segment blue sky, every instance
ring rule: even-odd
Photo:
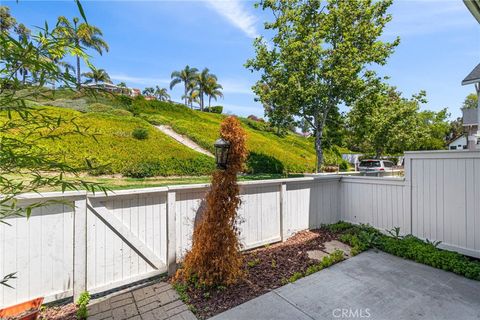
[[[245,116],[251,114],[263,117],[263,107],[256,102],[250,88],[258,77],[243,67],[245,61],[253,55],[252,42],[256,35],[263,34],[263,21],[269,16],[253,7],[254,2],[237,0],[225,1],[105,1],[82,1],[89,22],[103,29],[105,40],[110,44],[110,52],[100,56],[92,51],[92,60],[95,66],[106,69],[115,83],[125,81],[129,86],[142,88],[157,85],[168,87],[171,72],[182,68],[187,64],[201,69],[207,67],[218,76],[220,82],[224,87],[225,99],[219,99],[218,104],[224,105],[226,111]],[[453,117],[460,116],[460,106],[466,95],[474,90],[472,86],[462,87],[460,82],[480,60],[480,26],[460,0],[441,1],[427,0],[416,1],[396,0],[390,10],[394,18],[383,36],[387,40],[400,35],[401,43],[386,66],[379,69],[381,74],[390,76],[390,83],[397,86],[406,96],[423,89],[427,91],[428,104],[424,108],[438,110],[447,106]],[[23,1],[19,2],[0,0],[3,5],[8,5],[17,20],[29,26],[42,25],[45,20],[53,25],[60,14],[68,17],[79,16],[74,1]],[[172,99],[180,101],[183,89],[179,86],[171,92]]]

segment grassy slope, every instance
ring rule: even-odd
[[[96,143],[82,137],[66,137],[65,141],[45,144],[53,152],[65,149],[69,161],[79,165],[87,157],[95,159],[97,164],[111,163],[109,170],[100,171],[97,173],[121,173],[136,177],[158,175],[196,175],[208,173],[213,167],[213,161],[180,145],[148,125],[148,123],[138,117],[131,117],[125,108],[140,113],[141,117],[155,124],[165,124],[170,126],[176,131],[187,136],[204,148],[213,151],[213,143],[217,139],[220,124],[225,115],[194,111],[181,105],[154,101],[150,102],[138,100],[133,103],[133,108],[129,108],[119,100],[113,99],[111,95],[99,94],[93,97],[65,90],[57,90],[53,96],[48,92],[49,97],[36,99],[36,104],[53,104],[64,108],[51,108],[64,116],[75,117],[85,125],[101,133]],[[315,171],[315,154],[313,146],[313,140],[291,133],[281,137],[270,131],[266,125],[241,118],[248,136],[247,145],[250,152],[248,167],[250,173],[289,173],[310,172]],[[131,131],[138,126],[149,127],[150,137],[147,141],[139,141],[131,138]],[[341,158],[333,152],[325,150],[325,164],[338,164]],[[70,109],[85,111],[104,111],[118,114],[118,116],[100,112],[81,113]],[[115,112],[101,109],[113,108]]]
[[[279,170],[276,172],[311,172],[315,170],[315,154],[312,140],[290,133],[283,137],[280,137],[274,133],[269,131],[256,129],[255,126],[262,126],[247,119],[241,118],[247,133],[247,146],[251,154],[249,164],[254,170],[266,172],[262,170],[266,163],[270,163],[269,167],[276,166]],[[146,118],[153,123],[170,125],[176,131],[187,136],[200,145],[205,148],[213,151],[213,143],[218,137],[218,133],[220,124],[225,115],[221,115],[196,111],[191,110],[182,106],[165,103],[156,103],[154,110],[150,111]],[[334,163],[338,160],[332,153],[327,151],[326,162]]]
[[[83,113],[65,108],[47,107],[48,112],[57,117],[61,116],[65,120],[73,119],[77,125],[88,129],[86,136],[76,134],[64,135],[61,139],[53,140],[44,140],[39,144],[53,154],[57,154],[65,157],[66,162],[77,167],[85,167],[85,159],[90,159],[94,165],[107,166],[96,171],[95,173],[121,173],[135,176],[134,173],[146,166],[151,166],[147,168],[155,175],[176,175],[180,174],[191,175],[208,174],[214,167],[214,160],[182,145],[154,128],[144,120],[129,116],[118,116],[101,113]],[[149,136],[147,140],[137,140],[132,137],[132,130],[138,127],[148,128]],[[73,125],[64,125],[59,129],[67,131],[72,130]]]

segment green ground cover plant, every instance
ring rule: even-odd
[[[250,173],[314,172],[315,168],[315,153],[312,139],[303,137],[293,133],[288,133],[283,136],[279,136],[270,129],[267,124],[243,118],[240,118],[247,134],[247,149],[251,152],[246,164]],[[188,137],[204,148],[213,152],[213,143],[218,137],[218,128],[225,115],[202,112],[189,109],[183,106],[164,102],[135,100],[136,110],[141,110],[142,117],[153,124],[170,125],[175,131]],[[325,157],[325,164],[337,164],[341,163],[340,151],[327,150]]]
[[[214,169],[214,159],[198,153],[182,145],[154,128],[150,124],[139,118],[128,116],[119,116],[103,113],[83,113],[69,109],[50,107],[44,107],[42,110],[67,121],[56,129],[63,139],[55,139],[39,140],[38,144],[49,154],[63,160],[73,167],[83,168],[87,162],[93,168],[90,173],[98,175],[120,173],[128,177],[141,178],[155,176],[188,175],[188,176],[207,175]],[[62,131],[68,132],[71,128],[77,126],[85,128],[89,131],[89,136],[77,135],[61,135]],[[150,138],[139,140],[132,136],[132,132],[138,128]],[[23,131],[18,129],[9,134],[21,135]],[[43,134],[40,130],[39,134]]]
[[[345,243],[349,244],[352,248],[352,253],[354,255],[371,248],[375,248],[394,255],[420,263],[455,273],[471,279],[480,280],[480,262],[476,259],[465,256],[458,253],[441,249],[438,246],[441,242],[428,240],[424,241],[412,235],[401,236],[399,227],[391,230],[387,230],[385,234],[368,225],[354,225],[343,221],[323,227],[333,232],[340,233],[340,240]]]
[[[219,126],[225,115],[212,112],[200,112],[175,103],[158,101],[149,101],[141,97],[133,98],[105,93],[98,93],[93,96],[67,89],[58,89],[54,91],[46,89],[42,94],[29,102],[33,105],[56,106],[60,115],[63,108],[67,114],[70,110],[81,111],[74,116],[82,120],[89,117],[84,114],[90,114],[91,119],[101,117],[118,116],[117,121],[127,120],[137,124],[142,120],[143,125],[149,123],[153,125],[161,124],[170,126],[177,132],[187,136],[205,149],[213,152],[213,143],[218,137]],[[245,118],[240,118],[241,122],[247,133],[247,148],[250,152],[247,162],[247,172],[251,174],[265,173],[270,174],[278,174],[311,172],[315,170],[315,155],[313,138],[308,138],[292,133],[288,133],[280,136],[265,122],[252,120]],[[184,168],[179,168],[178,164],[168,162],[161,166],[158,161],[151,161],[151,155],[146,155],[147,160],[137,165],[126,165],[136,161],[130,160],[120,167],[118,160],[123,152],[112,159],[111,165],[95,172],[97,174],[120,173],[132,177],[141,178],[159,174],[166,175],[181,175],[206,173],[204,161],[199,155],[192,160],[197,166],[200,162],[203,168],[194,171],[189,164]],[[325,152],[325,166],[340,165],[342,170],[348,170],[348,165],[341,158],[340,154],[349,151],[334,147]],[[105,160],[94,152],[94,162],[105,164]],[[93,127],[98,127],[93,123],[88,123]]]

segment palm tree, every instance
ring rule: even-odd
[[[217,79],[212,77],[213,78],[210,78],[207,85],[205,89],[205,93],[208,97],[208,106],[210,109],[211,105],[211,100],[212,98],[216,101],[218,97],[222,97],[223,99],[223,94],[221,90],[223,89],[222,85],[220,85],[217,81]]]
[[[198,75],[198,68],[191,68],[187,65],[184,69],[180,71],[176,71],[172,72],[171,77],[172,80],[170,84],[170,91],[176,85],[183,82],[184,84],[184,94],[182,97],[185,101],[185,106],[188,106],[189,98],[188,100],[189,93],[193,90],[195,81]]]
[[[56,30],[59,35],[64,37],[73,43],[77,47],[83,46],[83,47],[95,49],[101,56],[104,50],[108,52],[109,48],[108,44],[102,39],[103,33],[99,28],[87,23],[82,23],[78,24],[80,18],[73,18],[73,26],[67,18],[59,16]],[[80,55],[76,55],[76,59],[77,83],[77,87],[80,88],[81,82]]]
[[[199,93],[199,99],[201,111],[205,110],[204,109],[204,95],[205,95],[210,82],[214,81],[216,82],[217,81],[217,77],[213,74],[209,73],[209,69],[208,68],[204,68],[200,74],[198,76],[196,80]]]
[[[127,86],[125,82],[121,82],[117,84],[117,87],[123,88],[127,88]]]
[[[111,83],[111,80],[107,72],[103,69],[91,69],[91,71],[86,73],[84,73],[81,75],[87,78],[88,78],[85,82],[85,83],[89,83],[94,82],[96,85],[99,82]]]
[[[153,97],[155,92],[155,89],[152,87],[147,87],[142,91],[142,95],[150,97]]]
[[[157,84],[154,94],[157,99],[161,101],[166,101],[170,100],[170,96],[168,93],[166,88],[160,88]]]

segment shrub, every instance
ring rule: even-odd
[[[480,280],[480,262],[455,252],[444,250],[437,247],[439,242],[424,241],[412,235],[408,235],[403,237],[399,235],[399,230],[397,227],[387,232],[393,236],[386,235],[367,225],[362,225],[358,226],[349,224],[345,222],[340,222],[336,224],[325,227],[331,231],[336,230],[344,233],[340,236],[340,240],[352,246],[352,254],[356,254],[361,252],[370,248],[376,248],[388,253],[434,267],[459,274],[471,279]]]
[[[133,116],[133,114],[127,110],[123,109],[114,109],[109,112],[109,113],[113,115],[120,116]]]
[[[44,102],[45,105],[53,106],[70,109],[82,112],[86,112],[87,110],[87,101],[84,99],[59,99],[57,100]]]
[[[349,163],[345,160],[342,160],[339,165],[340,172],[341,171],[348,171],[349,167]]]
[[[249,173],[284,173],[284,167],[281,161],[272,156],[263,154],[261,153],[251,152],[247,160],[246,166]]]
[[[77,307],[78,307],[77,312],[77,318],[82,319],[87,319],[88,317],[88,311],[87,306],[90,300],[90,294],[87,292],[82,292],[79,297],[76,303]]]
[[[90,104],[87,108],[87,112],[94,112],[103,113],[107,113],[111,112],[114,108],[111,106],[100,103],[92,103],[94,104]]]
[[[132,105],[133,101],[133,98],[130,97],[125,95],[118,95],[117,97],[116,95],[116,100],[122,105],[126,107]]]
[[[222,114],[223,110],[223,106],[213,106],[205,108],[206,111],[209,112],[218,114]]]
[[[148,129],[141,127],[137,127],[132,131],[132,135],[135,139],[139,140],[143,140],[148,139],[149,133],[148,134]]]

